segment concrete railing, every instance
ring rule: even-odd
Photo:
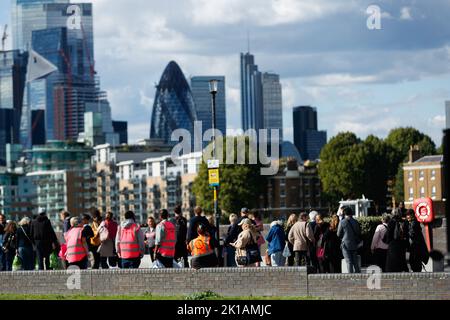
[[[8,272],[0,273],[0,294],[47,294],[72,295],[144,295],[142,294],[181,296],[208,291],[214,292],[223,296],[254,296],[303,297],[307,296],[328,299],[450,299],[450,273],[425,273],[381,274],[374,278],[367,274],[352,275],[348,274],[329,274],[323,275],[307,274],[306,268],[223,268],[219,269],[205,269],[197,271],[190,269],[89,270],[72,273],[65,271],[31,272]]]

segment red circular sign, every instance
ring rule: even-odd
[[[415,200],[413,205],[416,217],[416,219],[420,222],[425,224],[433,222],[434,219],[433,202],[431,198],[420,198],[422,199],[417,199]]]

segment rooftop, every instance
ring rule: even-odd
[[[432,163],[443,162],[443,155],[435,155],[431,156],[427,156],[423,157],[418,160],[414,162],[414,164],[427,163]]]

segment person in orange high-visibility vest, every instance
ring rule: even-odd
[[[66,255],[66,259],[69,267],[72,266],[76,266],[82,269],[88,269],[88,247],[85,233],[83,227],[81,219],[77,217],[70,218],[71,229],[65,233],[65,239],[67,247]]]
[[[123,269],[135,269],[139,268],[145,249],[144,236],[143,232],[140,227],[135,221],[135,215],[133,211],[129,211],[125,213],[125,221],[118,227],[116,239],[116,249],[118,256],[121,260],[121,265]]]
[[[161,209],[160,214],[161,222],[157,226],[156,230],[155,247],[155,259],[160,261],[166,268],[172,268],[174,262],[176,239],[176,230],[174,224],[168,220],[169,214],[166,209]]]
[[[206,230],[206,226],[199,224],[197,228],[198,237],[190,242],[188,248],[192,256],[191,267],[195,269],[207,268],[218,267],[218,260],[214,250],[215,247],[217,247],[217,242],[215,238],[210,236]]]

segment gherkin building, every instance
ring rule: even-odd
[[[194,100],[188,83],[182,71],[176,62],[171,61],[166,68],[156,89],[156,92],[152,115],[150,131],[150,139],[162,139],[168,144],[173,144],[178,142],[171,142],[171,135],[174,130],[179,129],[187,129],[193,137],[194,129],[194,123],[197,119]]]

